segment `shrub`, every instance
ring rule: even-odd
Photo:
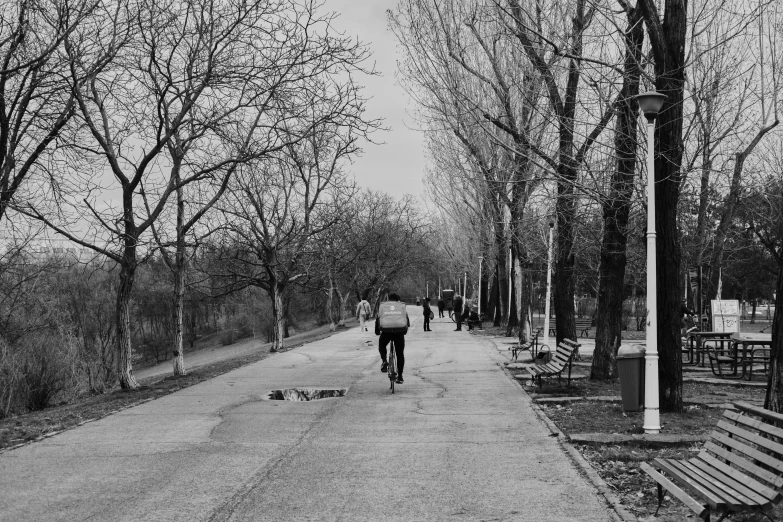
[[[21,360],[20,371],[18,383],[22,400],[26,409],[32,411],[44,409],[52,403],[53,399],[60,395],[71,395],[78,392],[78,376],[75,353],[70,339],[57,335],[50,337],[42,335],[36,335],[28,339],[22,344],[23,356]]]

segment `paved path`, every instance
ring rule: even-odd
[[[451,520],[598,521],[615,519],[595,490],[581,475],[535,415],[526,396],[499,367],[503,360],[491,343],[453,329],[453,323],[434,322],[431,334],[422,332],[418,315],[407,340],[405,382],[391,396],[386,376],[380,373],[375,336],[354,329],[260,361],[200,384],[44,440],[0,455],[0,521],[55,520],[233,521],[238,520]],[[307,386],[349,389],[346,397],[303,403],[265,400],[269,390]]]

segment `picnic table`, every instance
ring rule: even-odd
[[[701,331],[692,331],[688,333],[688,346],[683,348],[683,351],[687,351],[689,354],[688,364],[699,364],[700,361],[702,366],[704,366],[704,356],[703,358],[704,349],[703,344],[706,339],[729,339],[735,332]]]
[[[734,346],[734,352],[737,364],[742,366],[741,380],[745,378],[747,367],[747,377],[749,381],[752,379],[753,364],[757,362],[764,364],[765,370],[770,359],[770,350],[772,341],[771,334],[753,333],[735,333],[731,335],[731,340]]]

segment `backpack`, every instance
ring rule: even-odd
[[[408,318],[405,303],[394,301],[387,301],[381,303],[379,307],[378,316],[379,325],[381,332],[392,333],[407,333],[408,327]]]

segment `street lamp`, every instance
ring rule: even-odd
[[[478,280],[479,284],[478,299],[478,316],[481,317],[481,306],[482,296],[481,292],[482,274],[482,270],[483,256],[479,256],[479,276]]]
[[[643,428],[647,434],[659,434],[660,428],[658,359],[657,342],[657,287],[656,258],[655,205],[654,131],[655,127],[655,120],[666,98],[663,94],[652,91],[638,95],[637,100],[641,110],[647,120],[647,196],[648,200],[647,209],[647,312],[645,362],[645,403]]]
[[[544,332],[544,339],[543,344],[549,348],[549,325],[550,311],[551,289],[551,276],[552,268],[553,246],[553,234],[554,222],[550,221],[549,224],[548,260],[547,267],[547,281],[545,307]]]

